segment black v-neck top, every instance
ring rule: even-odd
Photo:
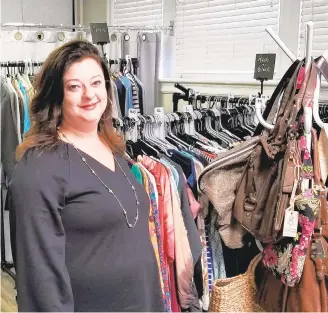
[[[115,199],[91,172],[72,145],[59,141],[56,151],[40,151],[34,148],[28,151],[18,163],[11,177],[8,194],[11,213],[12,237],[17,275],[16,279],[19,311],[103,311],[146,311],[150,312],[163,311],[162,293],[159,280],[159,272],[149,233],[149,199],[144,188],[133,176],[126,160],[119,156],[115,156],[125,173],[136,189],[139,202],[139,220],[134,228],[128,228],[122,209]],[[112,171],[87,154],[79,150],[89,165],[103,181],[115,194],[126,210],[129,222],[133,224],[137,209],[135,197],[131,187],[116,163],[116,170]]]

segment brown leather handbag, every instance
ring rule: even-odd
[[[259,144],[260,140],[259,134],[263,131],[263,126],[259,124],[255,136],[226,152],[221,153],[216,160],[203,169],[198,181],[199,188],[210,200],[218,214],[217,224],[221,236],[225,244],[229,247],[235,249],[243,246],[243,237],[246,231],[241,225],[233,216],[233,208],[236,196],[235,192],[245,174],[245,170],[248,165],[250,156]],[[275,115],[279,99],[286,89],[289,83],[293,78],[295,81],[295,76],[301,65],[300,61],[296,60],[286,72],[284,76],[280,81],[268,103],[263,115],[263,117],[272,121]]]
[[[297,139],[300,133],[300,124],[299,122],[303,106],[312,100],[316,81],[316,69],[313,61],[311,67],[304,79],[301,88],[297,94],[297,80],[300,68],[305,62],[301,62],[296,68],[290,80],[283,95],[274,128],[271,132],[266,130],[260,136],[260,142],[250,156],[249,161],[237,190],[233,211],[234,216],[242,225],[246,229],[256,238],[265,243],[274,242],[279,239],[285,211],[288,206],[294,183],[294,178],[295,168],[301,165],[301,153]]]
[[[289,287],[284,284],[268,270],[261,266],[257,268],[256,272],[258,292],[257,293],[257,301],[266,311],[283,312],[328,312],[328,246],[327,242],[328,238],[328,221],[326,191],[323,187],[320,195],[321,205],[321,209],[317,216],[314,234],[311,239],[311,243],[308,248],[302,276],[300,282],[293,287]],[[324,186],[324,184],[321,178],[316,135],[313,136],[314,184]]]

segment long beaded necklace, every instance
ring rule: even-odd
[[[91,172],[101,183],[111,195],[113,195],[119,204],[122,210],[126,220],[126,222],[129,228],[133,228],[136,226],[139,216],[139,206],[140,202],[139,202],[135,188],[124,172],[120,164],[116,159],[114,155],[113,156],[114,159],[116,163],[119,167],[121,171],[133,190],[136,201],[136,206],[137,208],[136,213],[135,220],[133,224],[129,222],[127,215],[127,213],[120,201],[115,194],[112,189],[109,188],[96,173],[89,165],[86,160],[81,154],[77,147],[70,141],[64,133],[60,131],[60,132],[65,139],[72,145],[79,155],[82,161],[84,162]]]

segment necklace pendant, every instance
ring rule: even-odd
[[[138,220],[139,210],[139,206],[140,202],[138,201],[134,186],[133,186],[123,170],[120,164],[116,159],[114,155],[113,156],[116,163],[119,167],[126,180],[127,180],[131,187],[134,193],[136,201],[137,206],[137,210],[134,224],[129,223],[127,216],[127,212],[126,211],[119,200],[116,196],[112,189],[109,188],[98,176],[94,170],[90,167],[85,158],[81,155],[79,151],[73,143],[69,141],[69,139],[62,132],[63,138],[64,136],[67,140],[74,148],[80,157],[83,162],[84,162],[91,172],[100,182],[108,191],[108,192],[114,196],[123,211],[126,221],[127,225],[130,229],[135,227]]]

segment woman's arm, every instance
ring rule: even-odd
[[[65,232],[60,213],[64,206],[69,174],[69,162],[55,152],[38,154],[29,152],[19,163],[13,173],[9,186],[8,194],[11,223],[12,227],[12,242],[14,246],[18,308],[19,311],[42,311],[46,312],[57,311],[63,311],[70,312],[74,311],[74,304],[69,275],[65,263]]]

